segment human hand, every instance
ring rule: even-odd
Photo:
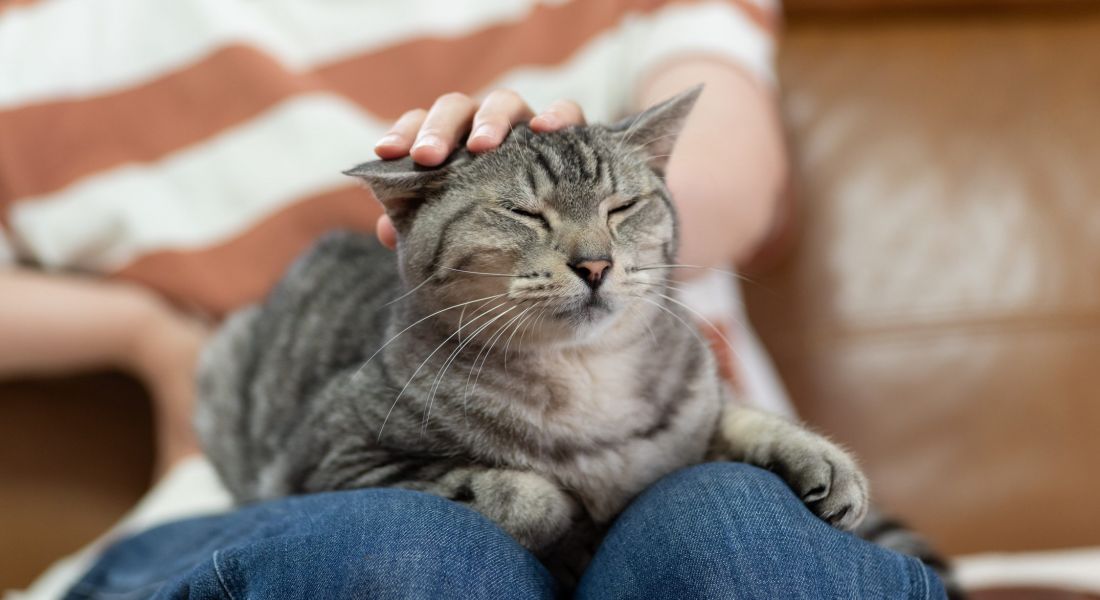
[[[406,112],[376,144],[375,151],[380,158],[389,160],[410,156],[418,163],[425,166],[438,166],[455,150],[463,136],[472,131],[465,145],[470,152],[484,152],[499,146],[515,124],[529,121],[530,128],[536,132],[549,132],[575,125],[583,125],[585,120],[582,110],[576,103],[568,100],[558,100],[537,115],[519,95],[509,90],[499,89],[489,93],[481,103],[461,93],[449,93],[439,97],[428,111],[417,109]],[[396,232],[388,216],[383,215],[377,222],[376,229],[379,240],[392,250],[396,245]]]

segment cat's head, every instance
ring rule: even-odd
[[[551,133],[533,133],[525,126],[518,126],[498,149],[479,154],[457,151],[441,168],[421,168],[408,159],[367,162],[346,172],[365,181],[391,218],[399,234],[398,255],[401,272],[421,311],[442,311],[437,317],[456,330],[461,322],[463,339],[484,328],[484,335],[510,327],[524,328],[524,339],[546,342],[584,342],[621,319],[638,319],[663,290],[666,265],[673,263],[677,245],[677,217],[662,176],[677,136],[701,90],[700,86],[612,125],[573,127]]]

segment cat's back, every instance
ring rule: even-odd
[[[265,300],[229,316],[201,353],[198,369],[198,406],[195,423],[206,450],[213,458],[227,483],[250,487],[254,471],[280,450],[279,432],[285,432],[302,413],[293,407],[304,402],[341,371],[358,367],[379,344],[387,324],[387,303],[401,292],[394,254],[371,236],[352,232],[333,232],[319,239],[308,251],[298,258]],[[235,489],[237,497],[248,497],[244,489]]]

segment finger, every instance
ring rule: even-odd
[[[531,129],[538,132],[549,132],[575,125],[584,125],[586,121],[581,108],[576,102],[569,100],[558,100],[553,103],[545,110],[531,120],[530,125]]]
[[[382,159],[394,159],[408,155],[413,142],[427,115],[427,111],[420,109],[414,109],[403,114],[375,145],[375,153]]]
[[[427,166],[434,166],[442,163],[456,146],[459,140],[469,129],[472,118],[477,107],[476,103],[466,95],[458,93],[449,93],[440,97],[431,108],[409,153],[417,163]]]
[[[376,234],[380,242],[392,251],[396,248],[397,238],[397,233],[390,218],[386,215],[382,215],[378,220],[376,224]]]
[[[523,99],[514,91],[503,89],[490,92],[475,115],[472,133],[467,143],[468,149],[474,152],[480,152],[492,149],[500,145],[510,131],[512,125],[528,120],[533,116],[533,112]]]

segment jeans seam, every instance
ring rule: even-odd
[[[914,593],[913,597],[922,600],[931,600],[931,586],[928,578],[928,574],[923,562],[914,557],[906,556],[905,559],[908,564],[910,573],[910,580],[915,592],[919,581],[919,595]]]
[[[213,552],[212,560],[215,573],[218,583],[230,600],[236,600],[224,579],[218,559],[221,550]]]

